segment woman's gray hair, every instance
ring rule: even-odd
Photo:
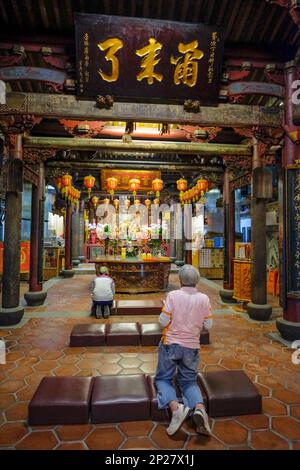
[[[109,275],[109,271],[107,267],[103,266],[101,266],[99,270],[100,274],[107,275]]]
[[[196,286],[200,279],[200,275],[198,270],[193,266],[189,264],[185,264],[180,270],[179,273],[179,277],[180,281],[183,286],[194,287]]]

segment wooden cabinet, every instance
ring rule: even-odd
[[[251,259],[234,259],[234,289],[233,298],[240,301],[247,302],[251,301]]]
[[[59,276],[61,268],[61,261],[62,261],[61,257],[60,248],[58,247],[45,247],[44,250],[43,276],[43,280],[46,281],[54,277],[55,277]]]

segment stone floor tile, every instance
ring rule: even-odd
[[[247,437],[248,433],[246,429],[237,423],[231,420],[226,420],[222,421],[216,421],[213,428],[213,435],[217,437],[221,441],[225,444],[230,445],[234,445],[243,444],[247,442]]]
[[[118,363],[121,367],[126,368],[138,368],[142,365],[142,361],[141,361],[136,357],[124,357],[126,358],[122,358]]]
[[[57,450],[76,451],[77,450],[88,450],[84,445],[83,443],[79,442],[75,442],[73,443],[61,444],[57,447],[54,449]]]
[[[296,405],[297,406],[291,406],[290,409],[290,414],[294,417],[300,421],[300,406]]]
[[[287,441],[283,439],[269,430],[263,431],[253,431],[251,437],[251,444],[254,449],[259,450],[285,450],[289,449]]]
[[[71,376],[75,375],[78,371],[78,369],[75,365],[72,364],[68,365],[60,366],[53,371],[54,375],[59,376]]]
[[[16,402],[16,400],[13,394],[1,394],[0,397],[0,411],[2,411],[6,409]]]
[[[12,446],[19,441],[28,433],[28,429],[27,428],[24,424],[20,423],[4,423],[0,428],[0,446]]]
[[[249,429],[268,429],[269,427],[269,420],[267,416],[263,414],[259,414],[255,415],[246,415],[237,417],[236,420],[237,421],[245,426]]]
[[[80,425],[67,425],[59,426],[56,430],[57,433],[61,441],[73,441],[81,440],[85,439],[89,432],[92,430],[93,426],[90,424],[82,424]]]
[[[124,422],[119,424],[119,428],[123,433],[129,437],[139,437],[148,436],[151,431],[152,430],[154,425],[152,421],[141,421],[137,422]]]
[[[28,402],[20,402],[13,405],[7,409],[5,413],[7,421],[22,421],[27,420],[28,414]]]
[[[300,422],[290,417],[286,416],[287,417],[274,417],[272,420],[272,429],[285,438],[289,439],[290,440],[300,440]]]
[[[34,369],[39,372],[50,371],[51,371],[57,367],[58,365],[57,361],[55,360],[43,360],[38,364],[34,366]]]
[[[85,442],[89,449],[94,450],[103,450],[118,449],[121,445],[123,441],[123,438],[120,433],[116,427],[106,427],[104,428],[98,428],[91,432],[91,434],[86,438]]]
[[[144,363],[139,367],[141,371],[147,374],[154,374],[156,371],[157,363],[147,362],[148,363]]]
[[[147,438],[128,438],[123,444],[121,448],[123,450],[144,450],[153,449],[153,450],[157,449],[151,441]]]
[[[16,446],[16,450],[50,450],[54,448],[58,443],[57,439],[52,431],[35,431],[28,435],[20,442]]]
[[[104,364],[100,364],[97,370],[98,370],[100,374],[105,375],[111,375],[118,374],[122,369],[118,364],[112,363],[106,363]]]
[[[78,369],[82,370],[87,369],[97,369],[98,366],[100,366],[100,364],[98,360],[96,359],[83,359],[76,363]]]
[[[28,366],[21,366],[16,369],[11,371],[10,373],[10,377],[18,379],[19,378],[24,378],[33,373],[33,371],[32,367]]]
[[[113,354],[113,353],[111,354],[103,354],[101,358],[99,361],[104,364],[111,363],[117,363],[121,358],[122,357],[118,354]]]
[[[226,446],[213,437],[209,437],[198,435],[194,435],[196,436],[191,436],[186,447],[187,450],[225,450]]]
[[[264,396],[262,400],[263,412],[265,413],[272,416],[285,415],[287,414],[287,409],[285,405],[276,399],[272,398],[264,398]]]
[[[273,393],[273,397],[274,397],[285,403],[290,404],[300,404],[300,394],[298,393],[292,392],[288,390],[282,389],[280,390],[275,390]]]
[[[0,384],[0,394],[5,393],[12,393],[17,391],[21,389],[25,384],[23,380],[10,380],[8,379]]]
[[[124,369],[122,368],[120,372],[119,371],[118,375],[126,375],[139,374],[143,373],[140,369],[136,368],[129,368]]]
[[[152,433],[150,437],[153,442],[161,449],[179,449],[183,448],[185,443],[187,439],[187,435],[180,429],[177,433],[170,437],[166,432],[167,426],[162,425],[158,425]]]

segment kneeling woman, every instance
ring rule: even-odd
[[[110,307],[112,306],[115,293],[115,285],[113,279],[109,276],[109,272],[107,268],[103,266],[97,271],[97,275],[92,284],[92,297],[93,303],[92,310],[92,314],[95,314],[97,318],[101,318],[102,314],[104,318],[108,318],[110,314]]]

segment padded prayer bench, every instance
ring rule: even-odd
[[[241,370],[214,371],[203,373],[199,373],[199,378],[201,386],[207,396],[208,410],[209,416],[213,418],[220,417],[228,417],[247,414],[258,414],[262,413],[262,397],[248,376]]]
[[[160,315],[163,305],[161,300],[118,300],[116,303],[116,313],[119,315]]]
[[[93,377],[44,377],[40,383],[29,404],[29,410],[28,421],[30,425],[59,424],[75,424],[88,423],[89,419],[89,413],[93,382]]]
[[[92,423],[112,423],[126,421],[137,421],[150,419],[150,403],[147,380],[145,374],[137,374],[133,375],[102,376],[94,378],[94,384],[91,403],[91,419]]]
[[[97,346],[101,346],[105,345],[106,324],[78,324],[73,327],[70,338],[70,346],[73,347]]]
[[[112,323],[107,325],[106,332],[106,342],[107,346],[133,345],[134,346],[140,344],[140,334],[138,326],[138,323]]]

